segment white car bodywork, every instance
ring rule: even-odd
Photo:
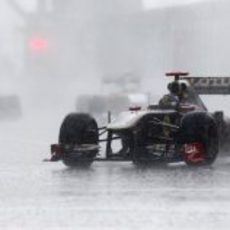
[[[120,113],[118,117],[113,121],[109,124],[107,125],[107,129],[116,131],[117,130],[126,129],[134,127],[141,118],[148,114],[163,114],[161,113],[168,114],[175,113],[175,110],[160,110],[162,109],[156,110],[151,110],[145,109],[147,110],[128,111]]]
[[[107,126],[107,129],[117,131],[115,130],[126,129],[134,127],[141,118],[148,114],[169,114],[174,113],[177,111],[173,109],[160,109],[160,108],[156,106],[156,108],[152,109],[139,110],[135,110],[135,107],[138,108],[138,106],[142,103],[137,103],[136,105],[135,103],[130,107],[134,106],[130,111],[123,112],[119,114],[117,118],[111,123]],[[186,98],[187,102],[180,103],[180,110],[177,110],[182,113],[186,113],[192,111],[205,111],[207,110],[200,97],[193,89],[191,85],[188,81],[184,80],[180,80],[180,83],[186,84],[187,88],[187,96]],[[147,97],[142,97],[143,95],[139,94],[136,99],[134,96],[136,102],[139,101],[147,101]]]

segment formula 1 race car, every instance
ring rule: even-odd
[[[66,166],[88,166],[94,161],[130,161],[138,165],[149,165],[161,163],[182,162],[192,166],[211,165],[215,160],[219,152],[219,146],[226,141],[229,136],[229,126],[224,119],[223,111],[219,111],[212,113],[208,112],[199,95],[203,93],[207,94],[228,93],[230,84],[230,78],[226,78],[208,77],[210,78],[188,77],[188,73],[180,72],[166,74],[169,76],[174,76],[174,81],[169,85],[172,89],[172,84],[177,87],[177,92],[174,92],[175,101],[168,103],[160,103],[156,105],[149,105],[144,111],[139,107],[132,107],[128,111],[120,113],[114,121],[109,121],[107,125],[103,127],[98,127],[96,120],[90,114],[84,113],[72,113],[67,115],[61,124],[58,144],[51,144],[51,161],[55,161],[62,160]],[[105,154],[102,156],[98,155],[102,146],[98,144],[105,142]],[[113,143],[118,141],[120,139],[120,149],[115,152]]]

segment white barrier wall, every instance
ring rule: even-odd
[[[161,62],[155,62],[154,66],[159,64],[162,68],[187,70],[193,74],[204,75],[230,75],[230,67],[229,63],[230,55],[230,2],[226,0],[216,1],[218,0],[200,3],[178,7],[174,7],[158,11],[153,11],[149,12],[149,18],[145,21],[152,33],[152,39],[148,38],[148,42],[153,41],[156,43],[153,50],[153,44],[147,44],[150,48],[146,52],[150,52],[149,56],[151,56],[153,61],[155,54]],[[147,62],[146,70],[152,64]],[[155,21],[154,27],[153,25],[153,21]]]
[[[230,54],[230,47],[229,43],[230,39],[230,2],[226,0],[214,1],[200,4],[196,4],[186,7],[176,9],[172,9],[173,14],[172,19],[174,26],[173,37],[174,35],[173,52],[173,62],[176,67],[181,67],[188,70],[192,73],[202,75],[202,74],[215,75],[230,75],[230,68],[229,64]]]
[[[226,0],[214,0],[201,3],[196,3],[189,5],[146,11],[142,13],[112,19],[102,25],[103,33],[99,33],[99,37],[104,36],[98,40],[99,62],[102,72],[127,71],[135,71],[148,79],[154,75],[158,76],[162,76],[165,71],[176,70],[185,70],[190,72],[195,75],[230,75],[230,67],[229,63],[230,57],[230,3]]]

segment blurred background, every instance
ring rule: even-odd
[[[96,112],[106,111],[104,105],[108,103],[112,108],[116,107],[120,110],[129,103],[128,99],[146,103],[146,94],[150,103],[156,103],[159,97],[167,91],[165,72],[174,70],[187,71],[194,76],[230,76],[230,1],[225,0],[81,0],[0,0],[0,170],[0,229],[8,230],[21,229],[77,229],[125,229],[193,229],[229,229],[230,216],[229,157],[217,159],[213,166],[206,168],[188,168],[184,164],[162,168],[140,169],[129,163],[113,163],[95,162],[89,170],[70,170],[60,162],[52,164],[41,160],[50,157],[49,149],[51,144],[57,141],[60,124],[67,113],[87,109],[88,104]],[[229,96],[206,96],[205,102],[211,110],[223,110],[230,115]]]
[[[139,91],[149,92],[153,94],[158,94],[165,90],[165,79],[164,75],[165,71],[180,70],[188,71],[193,75],[229,75],[230,33],[228,29],[230,25],[229,15],[230,3],[226,0],[186,1],[115,0],[70,0],[66,1],[58,0],[3,0],[0,6],[0,83],[0,93],[12,93],[20,96],[21,105],[26,114],[26,109],[52,110],[56,109],[60,111],[74,110],[75,101],[78,94],[87,93],[99,93],[107,88],[101,85],[101,79],[106,76],[115,76],[119,77],[126,73],[130,73],[142,79]]]
[[[230,33],[228,29],[230,25],[229,15],[230,5],[229,0],[190,0],[186,1],[178,0],[167,0],[163,1],[155,0],[70,0],[66,1],[58,0],[3,0],[0,4],[0,120],[27,118],[38,124],[44,122],[44,130],[54,126],[57,133],[61,121],[66,114],[72,111],[105,111],[117,106],[117,111],[124,110],[133,100],[143,103],[157,103],[159,97],[167,91],[166,83],[170,80],[164,76],[165,72],[178,70],[187,71],[194,76],[230,76],[229,61],[230,57]],[[229,98],[225,96],[210,96],[204,97],[211,110],[223,110],[228,111]]]

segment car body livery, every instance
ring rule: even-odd
[[[62,160],[67,166],[88,166],[94,161],[130,161],[137,165],[149,165],[161,163],[184,162],[188,165],[196,166],[213,164],[219,152],[220,146],[224,145],[229,139],[229,126],[224,119],[223,111],[219,111],[212,113],[208,112],[206,107],[201,99],[199,95],[203,93],[210,94],[218,94],[229,91],[227,81],[229,78],[222,79],[210,78],[199,78],[187,76],[187,73],[175,72],[166,74],[169,76],[174,76],[174,81],[179,87],[178,95],[179,103],[171,105],[163,106],[159,104],[155,105],[149,105],[146,109],[142,109],[138,106],[132,107],[127,111],[120,113],[115,120],[111,121],[110,116],[107,125],[103,127],[98,127],[97,121],[88,113],[72,113],[67,115],[61,125],[58,144],[51,145],[51,161]],[[120,149],[115,151],[113,141],[120,141]],[[99,144],[105,142],[105,154],[99,154],[102,148]]]

